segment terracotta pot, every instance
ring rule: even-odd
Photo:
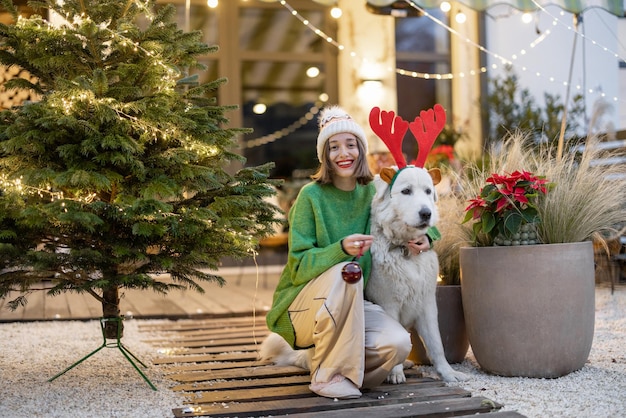
[[[467,335],[463,312],[461,289],[461,285],[442,285],[437,287],[436,294],[438,313],[439,328],[446,358],[449,363],[459,363],[464,360],[469,347],[469,341]],[[412,330],[411,337],[413,348],[408,359],[419,365],[431,365],[431,362],[427,355],[424,347],[416,332]]]
[[[595,289],[593,247],[591,242],[500,247],[465,247],[460,249],[461,284],[464,311],[469,340],[477,362],[486,371],[497,375],[548,378],[560,377],[583,367],[588,357],[593,340],[595,313]]]

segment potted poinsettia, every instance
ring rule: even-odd
[[[488,177],[485,184],[477,197],[470,199],[463,222],[473,221],[473,235],[488,234],[493,240],[495,245],[524,245],[540,243],[534,226],[540,222],[536,201],[545,195],[552,184],[543,176],[538,176],[524,170],[520,171],[516,170],[512,173],[502,175],[495,173]]]
[[[460,247],[459,260],[465,321],[472,350],[481,368],[497,375],[551,378],[562,376],[583,367],[588,357],[593,340],[595,307],[595,285],[593,240],[601,240],[603,236],[610,235],[614,227],[626,218],[626,178],[620,175],[620,167],[603,166],[595,163],[605,155],[593,137],[588,140],[583,153],[571,152],[558,157],[553,149],[538,146],[520,132],[513,134],[502,143],[500,148],[491,150],[487,164],[469,166],[467,175],[460,180],[461,192],[466,211],[459,223],[466,230],[470,246]],[[522,245],[521,231],[524,223],[533,225],[539,245]]]

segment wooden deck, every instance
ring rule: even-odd
[[[136,290],[125,290],[120,305],[122,314],[128,317],[145,319],[164,318],[176,319],[190,318],[231,317],[259,313],[264,314],[271,305],[273,292],[278,280],[281,267],[277,265],[260,265],[258,269],[249,263],[242,267],[226,267],[218,272],[227,280],[223,288],[213,283],[204,284],[205,294],[190,290],[186,291],[174,290],[165,295],[150,291]],[[0,322],[51,320],[77,320],[98,319],[103,315],[100,303],[90,295],[85,294],[65,293],[52,297],[46,295],[44,291],[36,291],[29,296],[27,305],[14,311],[9,310],[6,303],[11,297],[0,299]],[[41,287],[50,286],[43,281]]]
[[[257,360],[257,349],[268,333],[263,316],[198,320],[167,321],[142,325],[140,330],[158,334],[161,338],[149,341],[163,354],[152,362],[164,371],[169,379],[178,382],[171,389],[181,394],[181,407],[173,409],[173,417],[283,417],[347,417],[372,418],[425,416],[435,417],[465,416],[488,413],[495,417],[522,417],[519,413],[499,410],[503,406],[481,396],[473,396],[461,387],[422,376],[417,368],[407,370],[407,383],[400,385],[384,384],[375,389],[364,391],[362,398],[342,401],[319,397],[308,390],[310,379],[308,371],[295,367],[279,367]]]

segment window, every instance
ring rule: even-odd
[[[201,74],[201,81],[205,82],[224,76],[229,82],[218,90],[218,102],[222,105],[239,105],[239,112],[228,113],[233,127],[253,128],[254,132],[241,138],[242,152],[247,160],[247,165],[253,166],[272,161],[277,165],[271,175],[275,177],[292,178],[294,170],[316,170],[318,163],[315,148],[317,133],[316,104],[323,93],[332,101],[336,101],[336,51],[277,2],[222,0],[216,9],[207,8],[205,1],[179,0],[171,3],[177,7],[180,27],[203,31],[203,41],[210,45],[218,45],[220,51],[201,60],[210,70]],[[290,0],[291,4],[315,26],[334,36],[336,30],[326,7],[309,0]]]
[[[277,163],[272,176],[291,179],[295,170],[309,169],[314,170],[318,165],[315,149],[317,134],[317,118],[311,112],[322,93],[328,94],[328,78],[335,78],[336,66],[325,42],[297,19],[286,9],[278,4],[273,7],[255,7],[253,2],[250,6],[239,8],[239,47],[241,56],[241,83],[243,114],[243,126],[254,128],[254,133],[244,138],[245,148],[244,153],[250,165],[256,165],[271,161]],[[326,27],[327,10],[318,6],[311,8],[314,4],[310,1],[299,5],[298,9],[315,27],[322,28]]]
[[[396,18],[396,65],[398,69],[429,74],[446,74],[450,72],[450,42],[447,30],[426,17]],[[397,74],[398,114],[408,121],[412,121],[417,116],[419,111],[430,108],[437,103],[441,104],[447,109],[451,109],[451,81],[445,80],[427,79]],[[417,142],[406,140],[403,144],[403,150],[411,160],[417,155]],[[436,18],[445,22],[447,18],[444,13],[439,10],[428,11]]]

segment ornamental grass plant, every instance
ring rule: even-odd
[[[626,179],[623,166],[618,164],[599,164],[609,157],[615,156],[615,152],[610,152],[603,149],[599,137],[589,137],[583,147],[565,147],[565,151],[559,159],[555,147],[537,144],[520,130],[510,134],[503,142],[492,147],[483,165],[471,164],[467,166],[464,175],[459,179],[460,189],[460,198],[468,205],[469,200],[479,195],[487,180],[495,173],[501,174],[519,171],[526,171],[545,177],[554,185],[542,199],[538,200],[536,208],[539,220],[537,231],[540,241],[545,244],[578,242],[592,240],[606,248],[606,241],[615,238],[620,234],[619,229],[626,220]],[[479,246],[493,245],[493,238],[487,234],[479,234],[473,241],[473,245]],[[471,223],[467,226],[471,231]]]
[[[465,202],[454,194],[447,194],[443,196],[440,196],[438,202],[439,220],[437,227],[441,234],[441,238],[433,243],[433,247],[438,256],[440,273],[440,284],[445,285],[460,285],[459,249],[463,246],[467,246],[471,238],[471,228],[468,228],[461,224],[464,214]]]

